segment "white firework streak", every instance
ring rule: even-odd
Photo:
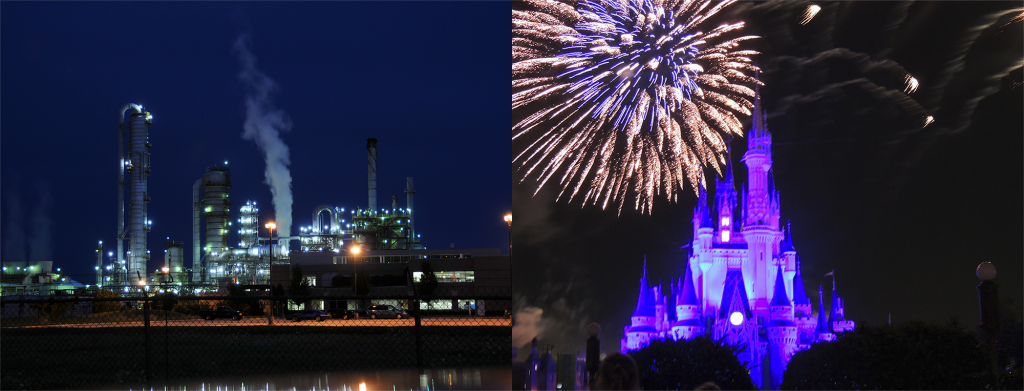
[[[752,75],[759,70],[749,58],[758,52],[736,49],[754,35],[728,39],[724,36],[743,27],[743,22],[704,27],[706,21],[735,1],[661,0],[569,0],[525,0],[526,10],[512,10],[512,111],[519,122],[513,125],[513,140],[524,147],[515,155],[522,181],[534,176],[538,183],[537,193],[553,178],[562,186],[558,198],[581,199],[584,205],[616,205],[620,214],[629,196],[635,196],[634,207],[643,213],[650,213],[657,195],[674,202],[688,183],[695,193],[704,186],[704,168],[720,169],[727,162],[725,138],[744,136],[738,114],[749,116],[756,93],[750,86],[764,85]]]

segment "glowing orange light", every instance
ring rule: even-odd
[[[506,214],[504,217],[504,221],[508,223],[509,224],[511,224],[512,218],[512,214]]]
[[[276,224],[273,222],[269,222],[264,226],[267,228],[272,230],[276,229]]]

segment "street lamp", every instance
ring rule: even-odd
[[[999,377],[997,356],[996,337],[999,327],[998,300],[998,286],[992,281],[996,276],[996,267],[990,262],[983,262],[976,268],[976,273],[981,282],[977,287],[979,298],[979,303],[981,319],[981,327],[987,331],[988,335],[988,342],[990,350],[990,357],[995,389],[999,389]]]
[[[509,213],[504,216],[504,220],[508,226],[508,241],[510,264],[510,269],[509,273],[510,285],[511,287],[512,273],[512,256],[511,233],[511,229],[512,215],[513,214]]]
[[[269,247],[270,253],[268,266],[268,270],[270,269],[270,265],[272,265],[273,257],[273,232],[277,225],[273,222],[269,222],[264,226],[269,229],[270,233],[270,243]]]

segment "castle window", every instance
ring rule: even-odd
[[[724,242],[728,242],[730,239],[730,231],[726,230],[722,230],[724,231],[721,231],[721,241]]]
[[[724,227],[728,227],[730,224],[730,218],[728,217],[724,217],[723,216],[721,225]]]

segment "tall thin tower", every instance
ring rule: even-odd
[[[146,234],[151,228],[152,221],[148,219],[148,176],[151,172],[148,133],[148,128],[152,123],[152,115],[137,104],[128,104],[122,108],[119,126],[119,149],[121,169],[119,173],[118,265],[122,268],[124,278],[121,282],[127,284],[145,275],[149,254],[147,250]],[[124,228],[124,178],[126,172],[130,177],[128,229]],[[127,265],[124,261],[123,245],[126,235],[129,241],[129,249]],[[127,160],[124,153],[124,142],[127,137],[129,149]],[[125,113],[132,112],[128,125],[125,125]],[[128,130],[127,136],[124,130]]]

